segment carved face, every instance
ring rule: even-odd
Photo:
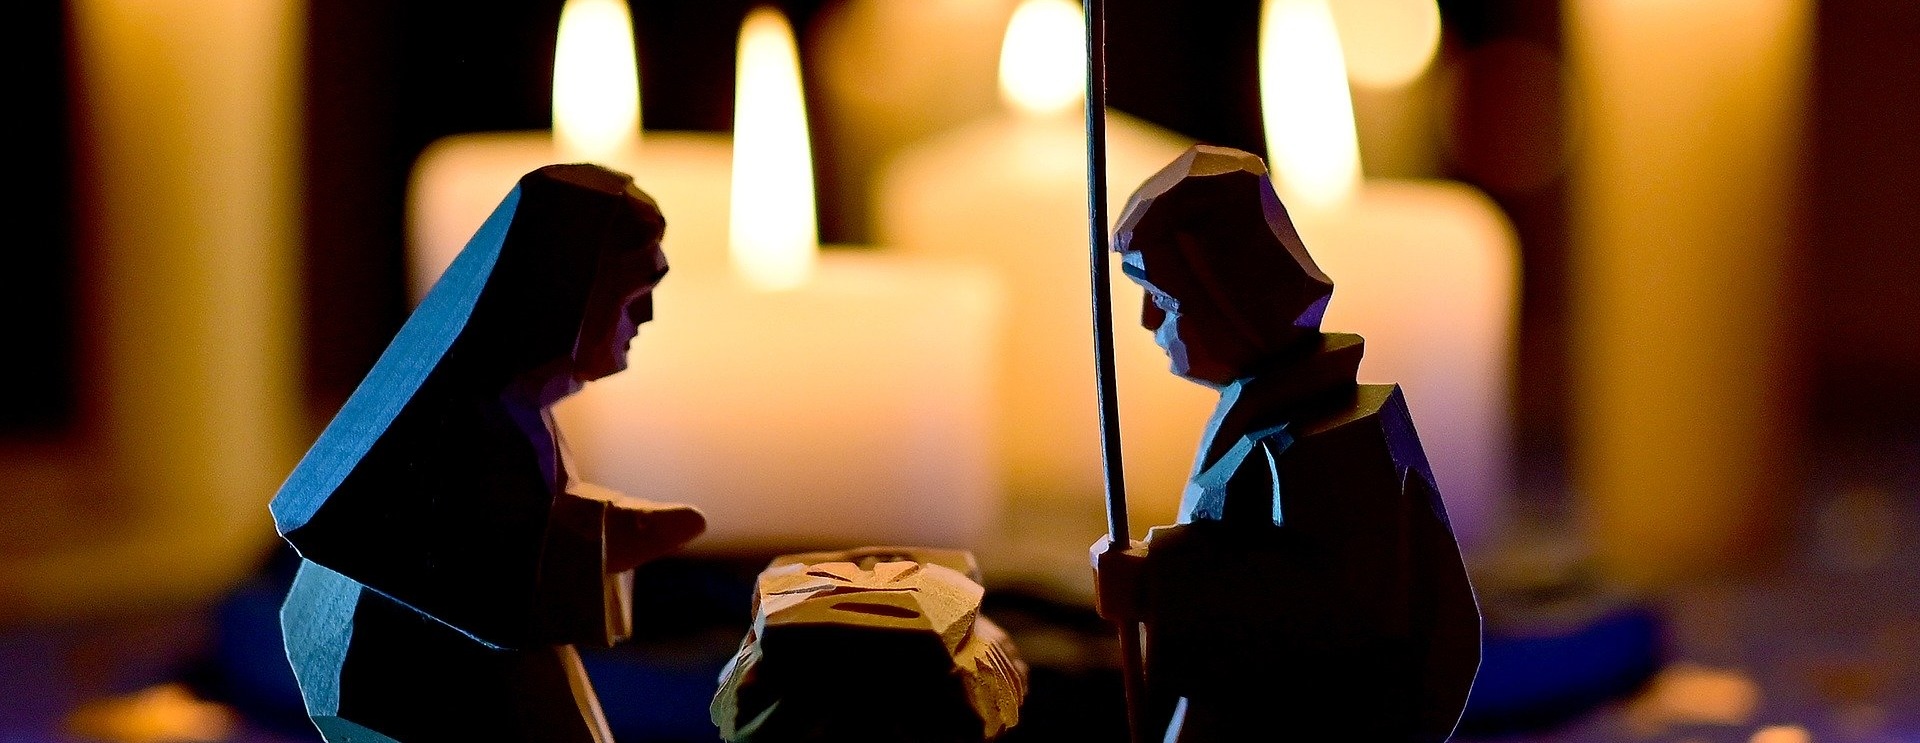
[[[636,336],[640,325],[653,319],[652,292],[667,270],[665,256],[657,242],[642,249],[608,249],[603,251],[593,289],[590,294],[574,352],[573,375],[582,382],[601,378],[626,369],[629,345]]]
[[[1253,372],[1264,363],[1317,333],[1333,284],[1312,261],[1277,197],[1259,159],[1242,151],[1197,145],[1143,184],[1130,199],[1114,235],[1114,250],[1123,256],[1123,271],[1146,291],[1141,320],[1169,356],[1175,374],[1218,387]]]
[[[1126,256],[1128,262],[1122,266],[1129,278],[1143,289],[1141,322],[1144,328],[1154,333],[1154,340],[1168,355],[1171,372],[1186,378],[1215,386],[1228,384],[1254,362],[1249,359],[1255,351],[1231,332],[1231,321],[1211,311],[1215,306],[1204,297],[1188,297],[1192,303],[1184,303],[1168,290],[1147,280],[1144,268],[1136,271],[1124,267],[1140,262],[1145,254],[1136,252]]]

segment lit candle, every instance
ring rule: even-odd
[[[1339,35],[1351,87],[1359,147],[1368,170],[1377,175],[1411,177],[1432,175],[1439,168],[1439,80],[1429,72],[1441,42],[1442,20],[1437,0],[1331,0],[1330,5]]]
[[[1360,333],[1367,341],[1360,380],[1401,383],[1462,549],[1473,550],[1496,528],[1511,481],[1511,397],[1519,274],[1517,240],[1507,219],[1485,195],[1462,183],[1364,178],[1360,163],[1342,49],[1326,0],[1268,0],[1261,22],[1261,87],[1273,179],[1315,261],[1338,286],[1322,326],[1330,330]]]
[[[569,0],[563,9],[556,47],[552,131],[494,132],[450,136],[431,143],[416,163],[408,191],[410,291],[417,302],[520,177],[541,166],[564,161],[592,161],[629,174],[661,207],[673,224],[663,243],[679,272],[718,270],[719,252],[696,247],[719,245],[725,240],[732,154],[728,136],[716,133],[640,131],[641,105],[631,23],[625,3],[620,0]]]
[[[296,335],[301,17],[299,3],[249,0],[194,2],[86,0],[72,4],[77,134],[89,153],[77,178],[84,213],[87,355],[81,435],[70,460],[53,459],[8,485],[7,505],[0,508],[0,616],[110,610],[203,600],[246,576],[273,542],[264,502],[297,457]],[[35,363],[10,354],[7,363]]]
[[[1781,395],[1788,358],[1787,266],[1814,10],[1809,0],[1582,0],[1568,4],[1567,30],[1579,125],[1573,167],[1575,476],[1597,553],[1614,575],[1642,583],[1663,583],[1742,566],[1778,553],[1785,521],[1795,513],[1788,501],[1796,422]]]
[[[906,149],[880,175],[873,196],[876,235],[903,253],[988,268],[1009,281],[1009,333],[1000,341],[999,404],[994,411],[1011,513],[1002,545],[979,555],[988,572],[1028,571],[1063,590],[1086,593],[1085,534],[1101,530],[1103,485],[1088,322],[1085,132],[1083,122],[1085,55],[1081,9],[1070,0],[1029,0],[1018,8],[1006,30],[999,73],[1005,112]],[[1170,523],[1174,518],[1200,432],[1218,396],[1168,373],[1166,358],[1147,333],[1121,333],[1116,336],[1116,367],[1130,502],[1148,523]],[[1115,218],[1134,187],[1185,151],[1192,141],[1110,110],[1108,136],[1110,214]],[[1123,278],[1114,279],[1116,297],[1136,290]]]
[[[821,184],[831,189],[826,197],[848,226],[865,227],[869,222],[867,195],[880,169],[900,150],[926,138],[993,113],[996,105],[995,72],[1002,34],[1018,0],[845,0],[824,4],[807,35],[808,60],[816,60],[819,108],[813,118],[822,124],[823,150],[834,153],[832,163],[822,163]]]
[[[557,409],[584,477],[641,497],[696,504],[707,514],[709,529],[692,547],[703,552],[760,552],[889,543],[976,548],[996,512],[990,405],[999,287],[987,274],[931,265],[873,249],[819,250],[799,67],[791,30],[779,12],[762,8],[750,14],[741,32],[728,271],[680,273],[679,265],[723,246],[678,242],[669,250],[670,274],[656,292],[657,321],[647,324],[633,346],[629,370],[591,385]],[[677,214],[668,209],[668,236],[677,229]]]

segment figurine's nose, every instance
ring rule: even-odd
[[[627,317],[635,328],[654,319],[654,307],[651,291],[642,293],[629,303],[626,309]]]
[[[1145,294],[1142,301],[1141,322],[1143,327],[1150,331],[1158,330],[1164,321],[1166,313],[1154,300],[1152,294]]]

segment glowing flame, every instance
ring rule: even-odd
[[[1349,78],[1357,86],[1391,89],[1412,82],[1425,72],[1437,52],[1441,35],[1441,15],[1436,0],[1334,0],[1331,6],[1343,49]]]
[[[610,161],[637,146],[640,134],[640,95],[631,21],[625,0],[568,0],[562,11],[556,43],[552,99],[555,143],[568,159]]]
[[[1276,185],[1287,196],[1313,207],[1333,207],[1350,199],[1360,186],[1361,170],[1352,104],[1342,50],[1327,0],[1267,0],[1262,13],[1259,47],[1260,88],[1270,165]]]
[[[744,21],[739,40],[729,245],[734,267],[749,284],[765,289],[792,289],[808,281],[817,260],[818,244],[812,164],[797,49],[791,27],[779,11],[764,7],[753,10]]]
[[[1012,109],[1028,115],[1043,116],[1059,114],[1084,102],[1085,93],[1086,52],[1083,10],[1073,0],[1026,0],[1016,10],[1010,21],[1003,42],[999,63],[999,86],[1002,100]]]

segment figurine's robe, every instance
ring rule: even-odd
[[[492,647],[315,563],[303,561],[286,603],[301,609],[284,615],[286,642],[311,719],[329,742],[336,743],[459,742],[514,740],[565,743],[605,743],[603,719],[576,651],[568,644],[516,650]]]
[[[1154,528],[1149,535],[1139,610],[1147,628],[1147,676],[1156,691],[1186,699],[1174,741],[1287,740],[1441,741],[1451,735],[1479,662],[1479,617],[1472,591],[1399,386],[1354,384],[1362,347],[1358,336],[1328,333],[1270,372],[1228,384],[1206,434],[1178,525]]]

